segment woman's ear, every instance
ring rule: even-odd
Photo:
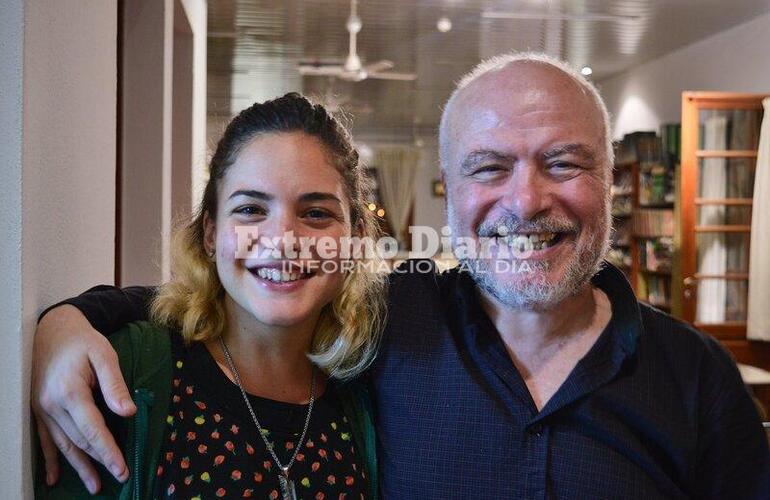
[[[204,247],[206,254],[213,258],[216,252],[216,228],[214,220],[210,216],[208,212],[204,212],[203,220],[204,234]]]
[[[364,230],[364,222],[363,218],[359,217],[357,222],[356,223],[352,228],[352,236],[355,237],[363,237],[365,231]]]

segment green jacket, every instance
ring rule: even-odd
[[[118,483],[101,463],[96,465],[103,485],[99,495],[91,496],[72,467],[62,459],[60,478],[55,487],[48,487],[45,483],[45,474],[42,456],[39,456],[36,478],[36,499],[113,499],[126,500],[151,498],[154,490],[157,467],[165,430],[170,396],[172,375],[172,359],[170,334],[165,328],[144,321],[129,324],[108,338],[118,354],[121,370],[137,407],[137,414],[125,420],[122,449],[131,473],[127,483]],[[361,380],[338,385],[338,391],[344,412],[350,422],[356,445],[365,461],[364,465],[371,498],[377,498],[377,473],[375,439],[371,405],[366,385]]]

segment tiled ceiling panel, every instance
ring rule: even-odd
[[[366,79],[357,83],[329,76],[300,76],[299,63],[344,64],[349,42],[346,22],[350,13],[350,0],[209,0],[208,109],[212,117],[227,117],[252,103],[296,90],[310,94],[336,109],[342,109],[352,123],[354,134],[394,141],[408,140],[433,130],[455,81],[484,57],[513,50],[539,50],[566,59],[576,66],[591,65],[597,81],[750,19],[770,10],[770,0],[557,0],[358,0],[358,11],[363,26],[357,37],[358,53],[365,64],[385,59],[394,62],[393,72],[416,74],[414,81],[401,81]],[[439,32],[436,23],[442,16],[451,20],[451,31]]]

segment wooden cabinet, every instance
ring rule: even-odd
[[[746,317],[748,298],[748,270],[754,173],[762,114],[761,100],[767,95],[712,92],[684,92],[682,100],[681,165],[679,183],[678,236],[680,251],[674,277],[678,303],[674,310],[698,328],[715,336],[729,348],[740,362],[770,369],[770,344],[746,341]]]

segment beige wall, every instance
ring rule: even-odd
[[[173,217],[180,212],[189,213],[205,162],[206,120],[205,81],[206,2],[202,0],[132,0],[124,4],[123,112],[122,146],[121,249],[121,285],[158,284],[170,277],[169,251]],[[181,121],[193,120],[191,124],[177,124],[185,129],[186,138],[175,140],[174,108],[190,107]],[[190,59],[182,62],[174,60],[175,35],[184,39],[176,47],[184,49],[176,56]],[[174,159],[174,151],[183,158],[184,165]],[[178,31],[182,25],[187,34],[175,33],[175,24]],[[187,19],[175,23],[175,14]],[[174,85],[179,86],[181,95],[175,95]],[[185,73],[180,79],[179,70]],[[189,205],[180,210],[182,204]]]
[[[207,176],[206,172],[207,156],[207,97],[207,0],[181,0],[193,35],[192,102],[192,192],[191,200],[193,209],[200,200]]]
[[[122,127],[121,174],[122,180],[121,203],[121,285],[160,284],[169,273],[168,250],[171,225],[171,159],[173,43],[173,0],[132,0],[123,4]]]
[[[421,161],[417,169],[415,180],[415,195],[414,224],[417,225],[433,227],[436,231],[440,231],[442,227],[446,225],[445,203],[444,198],[434,197],[432,193],[432,184],[433,180],[440,178],[440,165],[438,153],[438,142],[436,136],[423,139]]]
[[[38,313],[50,303],[80,291],[95,283],[111,283],[114,270],[114,227],[116,84],[116,1],[112,0],[2,0],[0,23],[0,70],[3,74],[0,95],[0,157],[4,158],[0,176],[4,194],[0,198],[0,260],[0,331],[4,346],[0,355],[0,379],[4,388],[0,394],[0,427],[6,431],[0,445],[0,498],[32,498],[29,393],[29,365],[32,337]]]
[[[22,327],[22,235],[21,228],[22,206],[22,182],[23,56],[23,0],[0,0],[0,97],[0,154],[3,164],[0,170],[0,184],[3,188],[0,198],[0,316],[0,333],[4,347],[0,352],[0,377],[3,381],[3,388],[0,392],[0,426],[5,429],[23,429],[23,432],[8,432],[0,445],[0,498],[21,498],[25,491],[29,491],[29,441],[28,425],[29,413],[25,411],[28,377],[23,376],[24,370],[28,365],[30,343],[25,339]]]
[[[641,130],[657,130],[662,123],[681,121],[681,92],[687,90],[712,90],[742,92],[770,92],[770,65],[767,61],[770,44],[770,12],[752,20],[719,33],[599,83],[600,90],[606,101],[613,120],[613,134],[617,139],[626,133]]]
[[[0,158],[4,159],[0,174],[0,235],[0,334],[3,338],[3,348],[0,352],[0,428],[9,431],[0,443],[0,498],[32,498],[32,462],[31,417],[29,409],[29,368],[33,333],[39,313],[48,305],[99,283],[112,283],[115,269],[115,222],[117,90],[117,0],[0,0]],[[191,100],[192,114],[192,166],[201,167],[205,158],[206,0],[160,0],[184,7],[193,36]],[[161,68],[164,91],[168,96],[173,60],[163,51]],[[168,180],[139,179],[151,190],[169,191]],[[172,199],[168,196],[159,198],[156,209],[169,214]],[[161,116],[163,135],[171,124],[171,114]],[[146,101],[136,113],[147,112],[154,104]],[[144,228],[143,239],[153,239],[152,229]],[[163,29],[171,31],[173,25],[163,18]]]

